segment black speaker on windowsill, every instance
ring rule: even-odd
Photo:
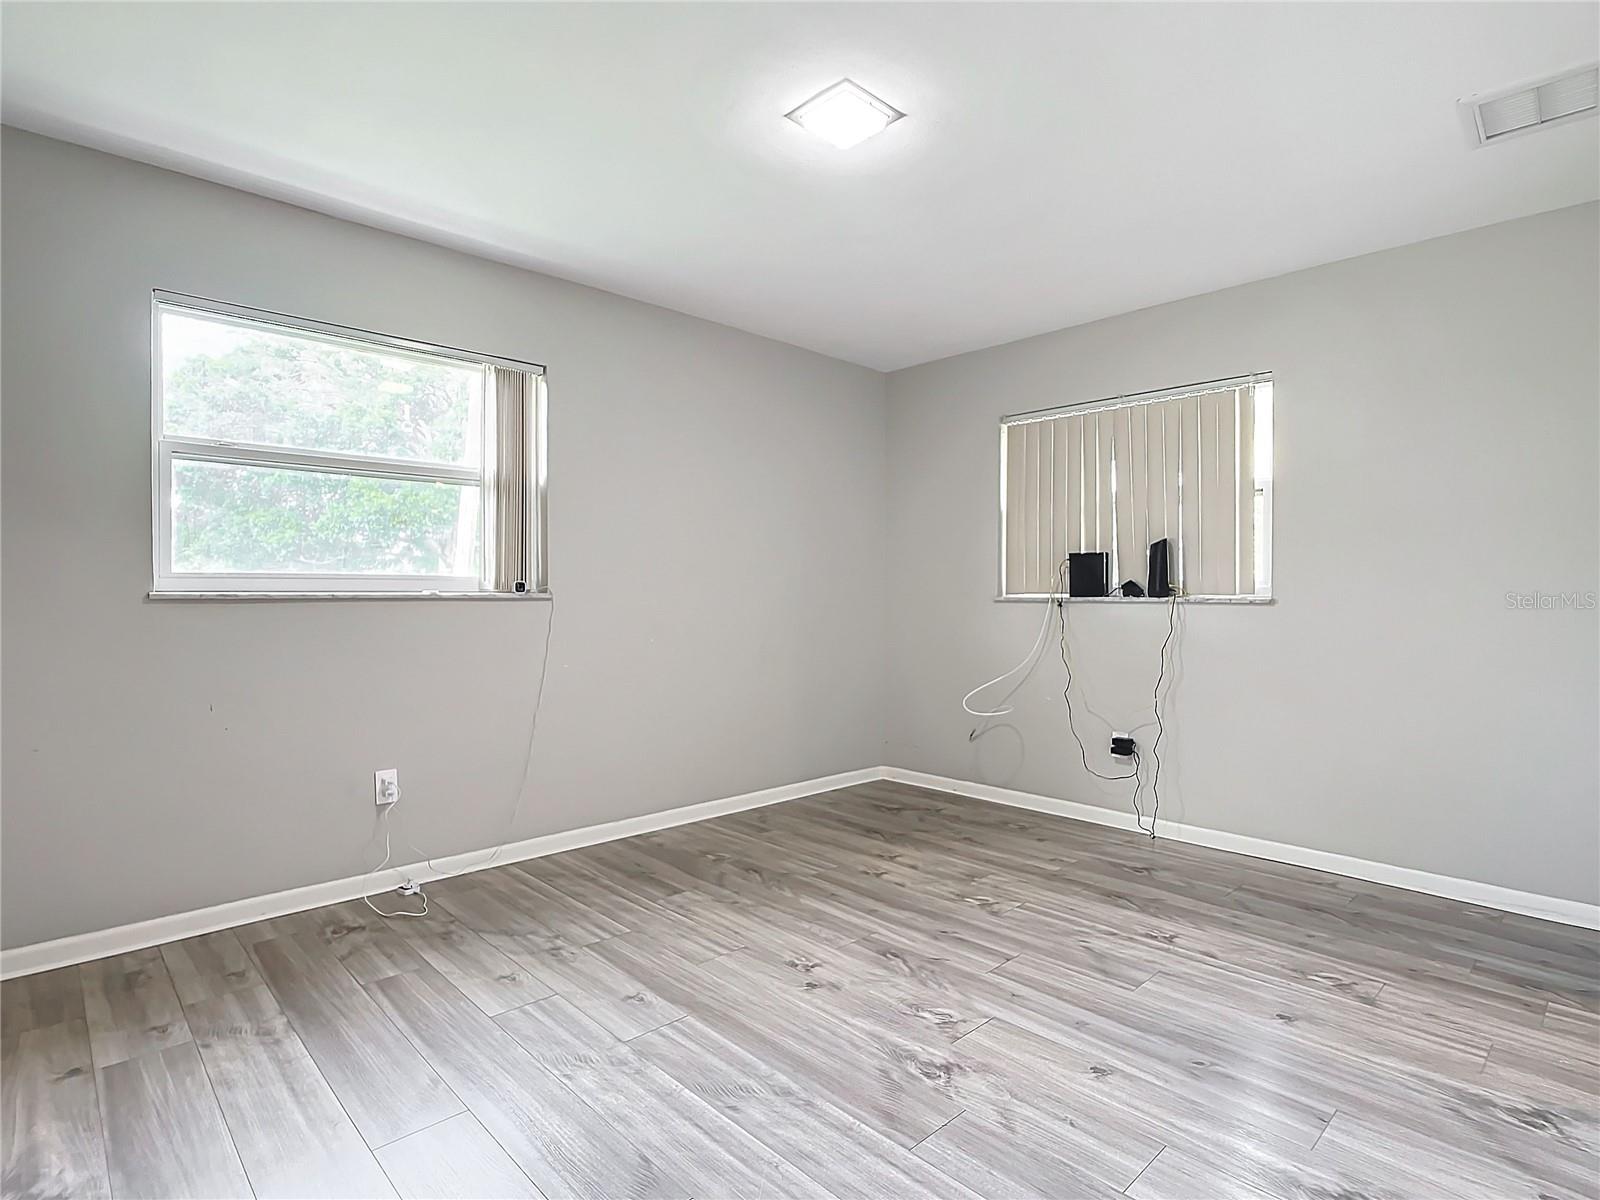
[[[1105,597],[1108,593],[1109,557],[1106,552],[1073,552],[1069,554],[1068,577],[1068,593],[1074,597]]]
[[[1170,539],[1163,538],[1152,543],[1149,548],[1149,561],[1147,585],[1147,595],[1156,598],[1168,598],[1172,593],[1170,578]]]

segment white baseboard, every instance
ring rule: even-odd
[[[883,767],[853,771],[506,844],[491,864],[487,848],[437,860],[435,869],[423,863],[389,869],[381,877],[363,874],[22,947],[0,951],[0,978],[9,979],[361,897],[409,877],[420,882],[557,853],[860,784],[887,780],[1122,829],[1136,829],[1132,813],[901,768]],[[1600,929],[1599,906],[1302,847],[1163,820],[1160,833],[1169,839],[1323,871],[1584,928]]]
[[[1323,851],[1164,820],[1160,821],[1160,836],[1174,840],[1309,868],[1584,928],[1600,929],[1600,906]],[[885,767],[880,776],[887,780],[1123,829],[1136,829],[1133,813],[900,768]]]
[[[387,869],[382,875],[362,874],[115,927],[0,951],[0,980],[31,974],[357,898],[395,886],[406,876],[423,883],[447,876],[539,857],[777,803],[803,796],[883,779],[881,768],[868,768],[509,843],[489,862],[492,847],[435,860],[436,870],[424,862]]]

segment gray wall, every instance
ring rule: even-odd
[[[552,579],[560,604],[532,789],[514,839],[883,763],[1124,808],[1127,789],[1088,778],[1063,732],[1059,664],[1048,656],[1017,694],[1018,713],[972,744],[959,696],[1019,658],[1037,631],[1039,606],[995,603],[996,418],[1002,413],[1264,369],[1277,374],[1276,604],[1182,607],[1161,811],[1196,824],[1584,901],[1600,891],[1595,612],[1508,609],[1506,591],[1597,591],[1597,206],[1585,206],[1300,273],[902,372],[884,376],[680,315],[8,129],[3,142],[3,945],[13,946],[353,874],[372,862],[371,769],[401,768],[404,826],[432,854],[495,843],[512,808],[548,605],[494,602],[149,602],[148,295],[165,287],[549,363],[552,404]],[[1070,612],[1091,753],[1111,724],[1150,739],[1149,699],[1165,611],[1082,605]]]
[[[149,290],[166,288],[548,363],[551,400],[551,574],[559,605],[533,785],[514,838],[527,837],[881,763],[885,424],[883,376],[723,327],[8,129],[3,150],[4,945],[13,946],[357,873],[372,862],[372,769],[401,768],[404,822],[422,848],[442,855],[496,842],[512,809],[548,606],[542,603],[417,601],[202,603],[150,602]]]
[[[1017,713],[973,744],[959,698],[970,688],[1012,665],[1030,646],[1042,614],[1037,604],[995,604],[998,416],[1007,413],[1263,370],[1276,373],[1275,605],[1181,607],[1180,664],[1168,701],[1161,813],[1202,826],[1588,902],[1600,898],[1600,801],[1597,797],[1597,612],[1509,609],[1506,592],[1597,590],[1598,208],[1587,205],[1339,263],[900,372],[890,377],[890,764],[1125,809],[1128,784],[1103,784],[1085,775],[1063,725],[1060,660],[1048,657],[1016,695]],[[1167,615],[1161,606],[1080,605],[1069,612],[1085,734],[1100,770],[1114,769],[1100,748],[1109,726],[1135,726],[1149,743],[1150,696]]]

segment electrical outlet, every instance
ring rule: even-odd
[[[375,804],[380,807],[395,803],[399,798],[398,769],[392,768],[375,771]]]
[[[1131,734],[1112,732],[1110,740],[1110,753],[1115,757],[1130,757],[1135,754],[1137,748],[1135,740]]]

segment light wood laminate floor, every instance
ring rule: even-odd
[[[1006,1197],[1593,1197],[1600,1141],[1596,934],[1380,886],[892,784],[874,784],[438,882],[430,918],[384,922],[357,901],[5,983],[3,994],[5,1196],[175,1196]]]

